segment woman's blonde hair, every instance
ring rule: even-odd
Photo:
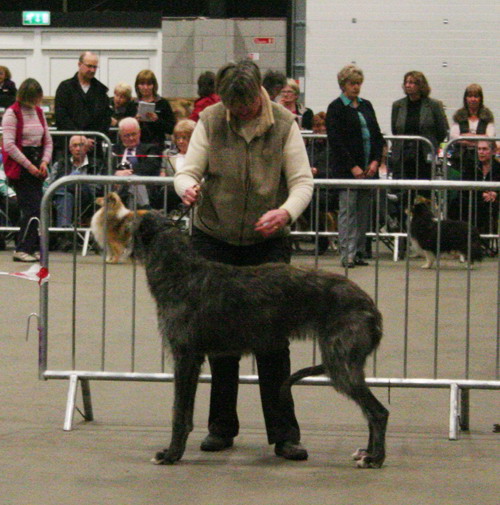
[[[347,82],[356,83],[362,84],[364,80],[364,75],[362,70],[355,65],[351,64],[345,66],[338,72],[337,76],[339,87],[343,91]]]
[[[286,85],[287,86],[291,88],[297,97],[300,95],[300,89],[295,79],[291,78],[287,78]]]
[[[124,96],[129,102],[132,98],[132,88],[128,83],[124,82],[120,82],[115,86],[114,91],[115,92],[113,93]]]
[[[182,134],[186,134],[191,135],[194,130],[196,126],[196,122],[192,120],[188,119],[183,119],[179,121],[178,121],[175,126],[173,130],[173,136],[175,140],[175,137]]]

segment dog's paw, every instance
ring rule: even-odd
[[[381,468],[383,464],[383,459],[377,459],[367,453],[366,453],[358,459],[355,465],[359,468]]]
[[[362,459],[363,457],[368,455],[368,450],[366,449],[359,448],[352,454],[352,458],[354,461],[358,461]]]
[[[432,264],[426,263],[424,264],[419,268],[424,269],[430,269],[432,268]]]
[[[160,451],[156,453],[154,457],[151,460],[152,463],[156,465],[169,465],[173,464],[179,460],[180,460],[180,456],[174,455],[173,455],[167,450],[163,450],[165,451]]]

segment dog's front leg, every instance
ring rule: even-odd
[[[187,439],[189,434],[193,428],[193,414],[196,392],[201,365],[203,362],[203,356],[195,355],[184,354],[175,356],[175,368],[174,379],[175,395],[173,412],[172,431],[172,436],[170,446],[168,449],[158,452],[153,460],[154,464],[172,464],[181,459],[184,452]]]

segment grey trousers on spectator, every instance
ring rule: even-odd
[[[340,253],[342,262],[353,261],[356,256],[362,258],[366,257],[366,234],[369,230],[371,210],[371,196],[372,192],[369,190],[342,190],[339,190],[339,202],[338,225]]]

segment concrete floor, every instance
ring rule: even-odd
[[[369,503],[376,505],[491,505],[499,504],[499,434],[492,432],[493,424],[500,421],[497,391],[471,391],[471,431],[452,443],[448,438],[448,390],[374,389],[376,395],[390,410],[386,463],[381,470],[358,470],[349,455],[367,442],[367,427],[357,407],[327,387],[295,387],[294,394],[303,442],[310,454],[308,462],[289,462],[276,457],[266,441],[257,388],[252,385],[241,386],[239,401],[241,432],[233,449],[217,454],[202,453],[198,447],[206,431],[209,385],[199,385],[194,427],[182,462],[173,466],[153,466],[148,460],[169,442],[172,383],[91,382],[95,421],[87,424],[76,413],[74,429],[70,433],[62,430],[68,382],[37,380],[38,345],[34,328],[25,342],[26,316],[39,310],[37,284],[1,275],[0,367],[2,382],[0,393],[0,503],[7,505],[152,505],[156,504],[239,505],[309,505]],[[99,340],[102,264],[96,255],[78,259],[76,368],[98,368],[101,361]],[[379,265],[379,301],[385,320],[386,333],[377,360],[378,377],[401,377],[402,350],[404,263],[393,263],[388,256]],[[436,274],[418,270],[419,259],[411,262],[411,298],[408,347],[409,377],[432,377],[434,305],[431,288]],[[470,365],[472,378],[494,378],[497,261],[489,260],[473,273],[474,310],[471,325],[482,329],[472,342]],[[463,298],[459,295],[466,273],[450,261],[443,264],[439,376],[463,377]],[[50,286],[49,367],[65,369],[71,361],[70,341],[72,255],[54,252],[50,260]],[[120,337],[129,332],[128,313],[131,265],[120,265],[107,269],[108,299],[106,369],[120,370],[129,366],[127,357],[120,355],[124,345]],[[154,310],[140,269],[137,273],[137,354],[135,360],[136,371],[157,371],[159,362]],[[373,294],[374,268],[352,270],[349,275]],[[293,370],[310,360],[310,343],[293,344]],[[12,261],[10,252],[0,252],[0,271],[20,271],[26,266]],[[327,256],[321,260],[323,268],[339,270],[337,256]],[[295,263],[312,264],[310,256],[297,256]],[[252,371],[249,361],[243,362],[243,372]]]

